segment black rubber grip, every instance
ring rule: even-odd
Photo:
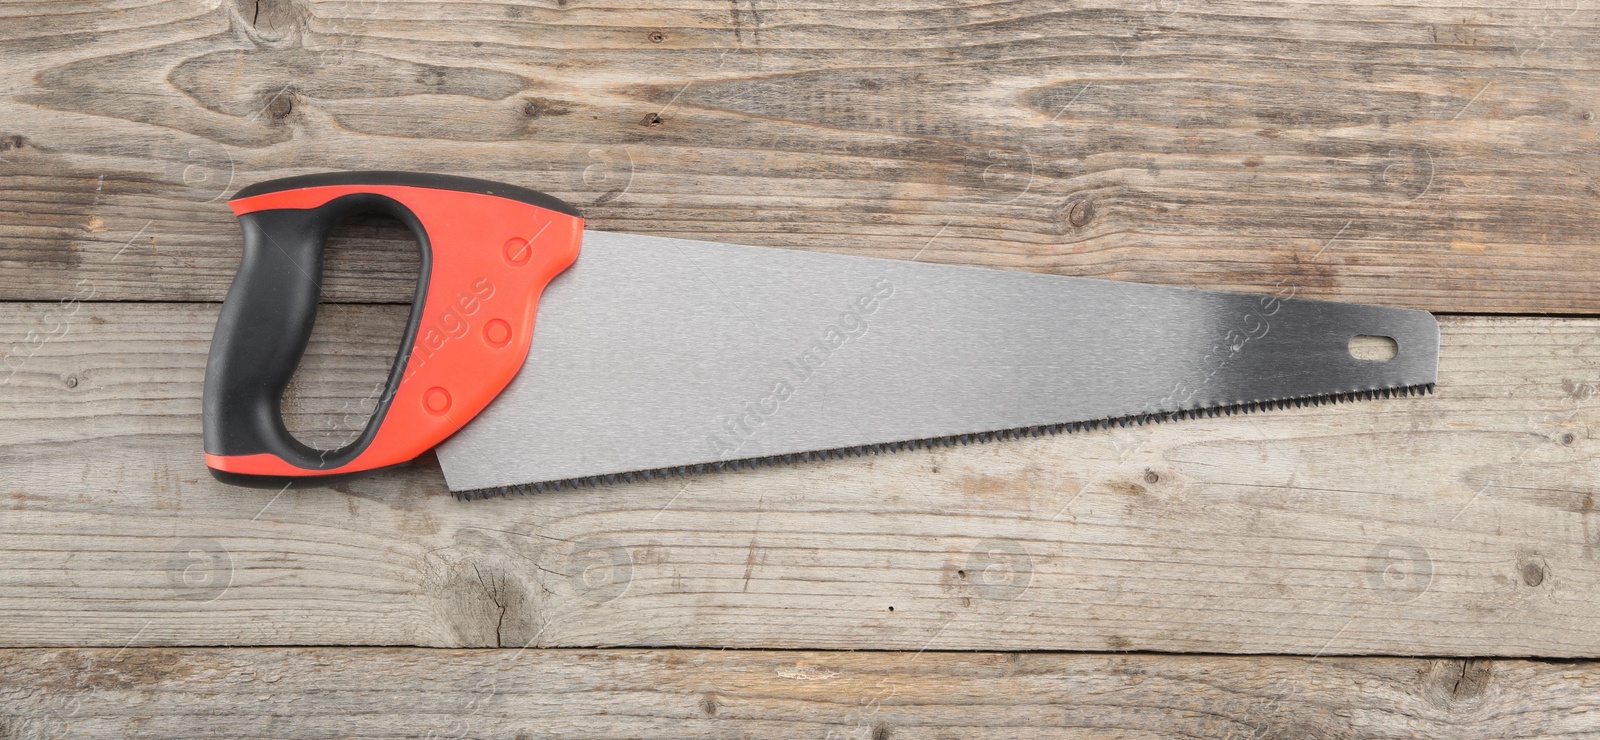
[[[551,195],[514,185],[475,178],[429,173],[397,171],[351,171],[322,173],[281,178],[242,187],[229,200],[239,200],[270,193],[315,187],[338,186],[397,186],[425,188],[486,195],[518,201],[575,217],[582,217],[581,210]]]
[[[399,386],[416,337],[432,264],[432,252],[426,230],[411,210],[389,197],[368,193],[342,196],[314,209],[263,210],[239,216],[244,236],[243,259],[222,307],[208,356],[203,407],[203,440],[206,453],[231,456],[271,453],[294,465],[311,470],[335,469],[355,458],[370,444]],[[361,214],[388,215],[409,226],[419,245],[422,263],[410,318],[384,391],[360,438],[336,450],[318,450],[302,443],[284,426],[280,401],[310,341],[320,298],[324,247],[330,231],[344,219]],[[291,479],[253,480],[232,473],[229,483],[280,484]],[[274,190],[289,190],[295,183],[276,181]]]

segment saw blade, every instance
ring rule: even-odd
[[[752,461],[804,459],[820,455],[1165,419],[1178,416],[1427,391],[1437,379],[1438,328],[1425,311],[590,231],[575,265],[551,282],[540,300],[532,347],[519,375],[484,412],[436,449],[450,489],[468,497],[574,483],[733,467]],[[1356,359],[1348,344],[1358,334],[1393,338],[1399,351],[1386,361]]]

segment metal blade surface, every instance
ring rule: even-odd
[[[451,490],[470,491],[918,440],[1121,418],[1157,418],[1192,410],[1430,386],[1436,380],[1438,328],[1430,313],[1411,310],[590,231],[576,264],[551,283],[540,300],[534,337],[525,366],[494,403],[436,450]],[[1398,343],[1398,355],[1387,361],[1358,360],[1347,346],[1354,335],[1388,336]]]

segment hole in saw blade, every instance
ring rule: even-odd
[[[1356,335],[1349,340],[1348,350],[1354,358],[1365,361],[1384,362],[1391,360],[1398,355],[1398,344],[1392,337],[1375,335]]]
[[[319,450],[338,449],[359,439],[386,387],[388,376],[408,323],[411,298],[420,275],[420,249],[409,227],[388,216],[367,214],[348,217],[335,226],[326,242],[319,305],[308,348],[281,400],[285,427],[302,443]],[[350,303],[364,299],[388,301],[374,304]]]

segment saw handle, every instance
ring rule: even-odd
[[[442,441],[484,408],[519,371],[530,345],[538,298],[547,282],[573,263],[580,248],[583,220],[576,208],[543,193],[483,180],[404,172],[350,172],[279,179],[244,188],[229,202],[245,235],[242,261],[221,309],[208,358],[203,405],[203,437],[207,466],[216,478],[229,483],[262,487],[330,484],[351,475],[405,462]],[[298,441],[282,422],[281,399],[307,347],[316,317],[325,242],[337,223],[361,213],[391,216],[409,227],[421,251],[421,268],[409,320],[384,389],[362,434],[343,448],[319,451]]]

